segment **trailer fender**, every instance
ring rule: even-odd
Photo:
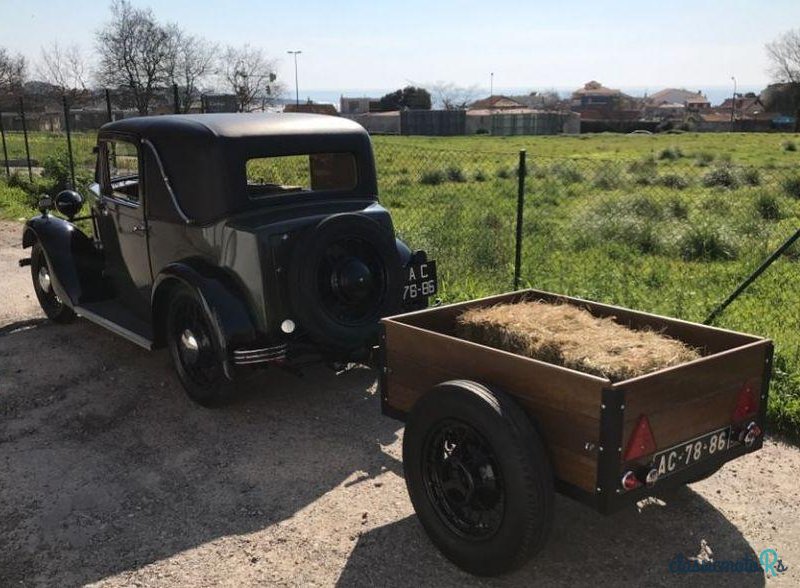
[[[93,244],[93,240],[72,223],[60,218],[49,215],[35,217],[27,221],[24,228],[22,242],[23,248],[32,247],[36,242],[40,243],[51,271],[54,289],[57,294],[68,306],[73,307],[96,296],[102,287],[102,255]]]

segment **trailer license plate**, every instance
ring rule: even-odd
[[[701,436],[692,440],[681,443],[656,455],[654,459],[653,466],[658,472],[660,478],[680,471],[728,449],[730,438],[730,426]]]
[[[431,260],[426,262],[409,264],[406,268],[406,282],[404,286],[403,297],[404,302],[414,301],[422,298],[426,298],[436,294],[438,290],[436,262]]]

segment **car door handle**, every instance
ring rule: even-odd
[[[145,234],[148,232],[148,228],[145,225],[141,224],[143,225],[137,225],[133,226],[132,231],[134,233],[140,233]]]

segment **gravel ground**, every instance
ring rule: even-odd
[[[554,531],[545,550],[518,573],[494,580],[475,579],[449,564],[431,545],[414,516],[402,479],[400,424],[380,415],[373,373],[363,368],[338,377],[320,368],[300,378],[269,370],[252,379],[249,394],[233,407],[212,411],[195,406],[184,397],[165,352],[148,353],[82,320],[65,327],[44,322],[33,295],[28,268],[18,268],[20,225],[0,222],[0,585],[204,586],[319,585],[439,585],[562,586],[726,584],[766,585],[764,574],[678,576],[667,571],[674,554],[696,555],[704,539],[718,560],[735,560],[774,547],[789,570],[768,584],[800,584],[800,505],[797,498],[800,451],[773,439],[762,450],[728,465],[710,479],[683,489],[640,510],[632,508],[607,518],[567,499],[557,499]]]

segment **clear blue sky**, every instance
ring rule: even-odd
[[[655,90],[665,86],[707,87],[728,85],[733,74],[742,86],[764,85],[768,81],[764,44],[789,28],[800,27],[800,0],[586,1],[464,1],[458,2],[314,0],[288,1],[222,0],[134,0],[132,4],[151,7],[160,20],[177,22],[187,30],[223,44],[249,44],[261,46],[279,61],[279,75],[291,88],[294,74],[287,50],[300,49],[300,91],[319,89],[387,88],[413,82],[451,81],[459,84],[488,86],[490,71],[495,73],[495,87],[575,87],[593,78],[611,87],[645,87]],[[41,45],[57,40],[64,44],[78,43],[91,50],[94,32],[108,17],[108,4],[100,0],[0,0],[0,45],[38,60]]]

